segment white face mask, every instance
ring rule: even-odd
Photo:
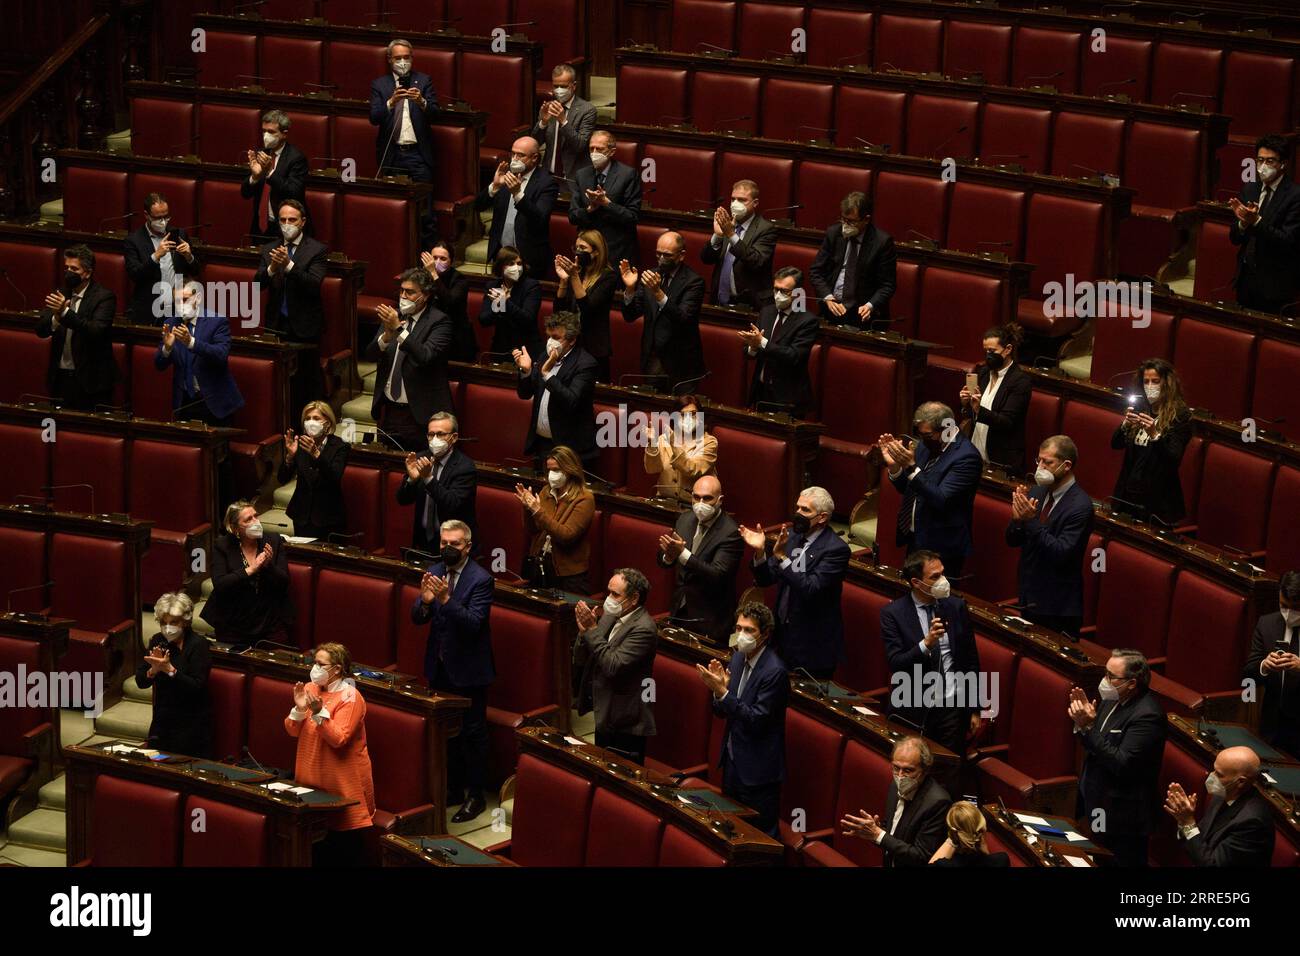
[[[1270,165],[1259,165],[1258,170],[1260,178],[1266,183],[1271,183],[1281,170],[1278,167]]]
[[[566,475],[561,470],[549,470],[547,474],[548,485],[553,489],[557,490],[566,484]]]
[[[527,165],[523,160],[512,159],[509,166],[509,170],[517,176],[521,176],[526,171]]]
[[[745,632],[736,631],[730,637],[729,642],[729,646],[739,651],[747,657],[752,656],[757,647],[757,639],[752,635]]]
[[[1281,609],[1284,620],[1290,627],[1300,627],[1300,609]]]
[[[692,509],[699,522],[705,523],[711,520],[717,514],[717,506],[704,502],[696,502],[692,504]]]
[[[568,87],[557,86],[553,88],[553,94],[556,100],[562,103],[566,102],[572,96],[572,89]]]
[[[303,422],[303,431],[310,437],[315,438],[320,436],[323,432],[325,427],[325,423],[316,419],[311,419]]]
[[[177,311],[180,317],[187,319],[195,318],[198,314],[199,310],[198,303],[195,299],[191,298],[180,305]]]
[[[269,150],[274,149],[280,144],[281,138],[279,135],[268,132],[263,132],[263,147]]]
[[[1045,467],[1041,465],[1037,467],[1035,474],[1035,481],[1038,486],[1048,487],[1054,484],[1056,480],[1055,474]]]
[[[1211,798],[1216,797],[1222,797],[1226,795],[1226,788],[1216,773],[1212,771],[1207,775],[1205,786],[1207,793]]]
[[[156,219],[158,220],[150,219],[148,225],[150,230],[157,235],[161,236],[165,234],[170,221],[169,218]]]
[[[442,457],[450,447],[449,442],[439,436],[428,440],[428,446],[432,454],[436,457]]]
[[[1144,393],[1149,402],[1153,403],[1159,400],[1161,395],[1162,389],[1160,384],[1144,384]]]
[[[261,539],[264,533],[264,529],[260,521],[254,521],[246,527],[245,532],[246,537],[254,539]]]
[[[849,239],[856,237],[859,233],[859,227],[855,225],[842,224],[842,234],[844,238]]]
[[[621,616],[623,607],[622,602],[611,594],[605,599],[603,606],[605,613],[617,616]]]
[[[915,792],[919,783],[918,778],[894,774],[893,778],[900,798],[909,799]]]
[[[166,624],[161,627],[162,634],[166,637],[169,642],[173,642],[179,638],[183,632],[183,626],[171,624]]]
[[[402,315],[407,316],[414,314],[419,310],[419,306],[416,301],[403,298],[399,302],[399,308]]]
[[[789,293],[782,291],[776,291],[774,294],[774,303],[778,311],[785,311],[789,309],[793,300],[793,296]]]
[[[929,592],[932,597],[936,599],[945,599],[949,597],[951,593],[951,587],[950,583],[946,577],[941,575],[934,584],[930,585]]]
[[[548,354],[557,354],[563,350],[563,339],[548,338],[546,344]]]
[[[730,211],[734,219],[739,220],[745,218],[748,212],[747,204],[741,201],[733,199],[730,204]]]
[[[393,59],[392,64],[394,73],[402,77],[406,76],[410,72],[412,64],[411,58],[405,57]]]
[[[1105,701],[1113,701],[1118,700],[1119,696],[1118,689],[1111,684],[1108,678],[1103,677],[1099,683],[1098,690],[1100,698]]]
[[[314,664],[310,673],[310,678],[313,683],[319,686],[324,687],[328,686],[326,682],[328,677],[328,669],[318,664]]]
[[[300,230],[300,226],[293,224],[285,224],[281,223],[280,228],[283,237],[288,243],[293,241],[298,237]]]
[[[609,163],[609,157],[602,152],[591,150],[590,157],[593,167],[600,169]]]
[[[516,282],[522,277],[523,271],[523,266],[519,264],[513,264],[503,268],[503,275],[512,282]]]

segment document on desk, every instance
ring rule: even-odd
[[[1041,817],[1017,812],[1013,815],[1023,823],[1039,826],[1048,827],[1050,826],[1047,820]]]
[[[854,705],[853,710],[865,716],[880,716],[878,713],[864,706],[858,705]]]
[[[1089,842],[1089,838],[1079,833],[1072,830],[1066,830],[1065,834],[1068,840],[1072,842]]]
[[[277,782],[265,783],[263,786],[267,789],[279,792],[293,789],[289,783]]]
[[[138,752],[138,748],[129,745],[121,744],[115,744],[105,748],[106,751],[112,753],[134,753]]]
[[[1076,867],[1087,868],[1092,865],[1087,858],[1070,855],[1065,857],[1070,866]]]
[[[289,787],[289,792],[300,795],[307,794],[313,792],[313,789],[309,787],[300,787]]]
[[[587,746],[587,741],[571,736],[566,735],[564,739],[568,744],[576,746]]]

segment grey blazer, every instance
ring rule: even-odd
[[[638,608],[627,617],[626,622],[612,641],[607,638],[616,621],[611,615],[605,614],[594,627],[580,633],[575,644],[575,663],[583,667],[579,690],[579,714],[595,710],[597,730],[647,736],[656,734],[655,720],[651,704],[643,699],[646,679],[651,677],[657,642],[657,625],[645,608]]]
[[[589,150],[589,142],[596,126],[596,109],[592,103],[574,95],[567,109],[567,123],[558,128],[560,163],[554,174],[571,180],[578,169],[591,165]],[[536,122],[530,134],[548,151],[555,142],[557,133],[553,127],[556,121],[551,125],[543,126],[540,122]],[[542,164],[547,170],[551,169],[549,152],[542,160]],[[566,183],[561,186],[563,192],[572,192],[572,186]]]

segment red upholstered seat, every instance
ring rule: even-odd
[[[1250,631],[1249,609],[1246,596],[1196,572],[1184,569],[1180,573],[1176,584],[1168,631],[1167,661],[1164,668],[1165,677],[1201,693],[1241,691],[1241,665],[1247,654]]]
[[[314,569],[312,565],[291,561],[288,566],[289,576],[289,593],[295,608],[295,619],[290,628],[290,634],[295,645],[301,649],[308,650],[313,646],[314,600]]]
[[[979,159],[987,165],[1009,164],[1020,165],[1027,172],[1044,172],[1048,167],[1049,143],[1053,112],[1048,109],[997,103],[985,103],[980,134]]]
[[[190,142],[194,121],[194,104],[182,101],[133,95],[131,99],[131,147],[133,154],[141,156],[170,156],[190,154],[198,154],[201,146]]]
[[[1080,59],[1083,43],[1082,35],[1078,32],[1043,29],[1021,25],[1017,31],[1013,47],[1014,57],[1011,85],[1018,86],[1052,85],[1061,93],[1068,94],[1077,92],[1079,83]]]
[[[377,703],[368,702],[366,715],[367,745],[371,755],[376,809],[376,824],[387,830],[395,830],[408,820],[424,815],[427,823],[432,822],[432,796],[429,791],[429,751],[426,716]]]
[[[833,104],[834,86],[826,83],[817,83],[771,78],[764,88],[762,107],[762,134],[765,138],[801,141],[820,139],[833,140]],[[751,3],[749,7],[759,6]]]
[[[240,760],[246,737],[248,674],[224,667],[215,666],[209,671],[208,692],[213,718],[213,739],[214,753],[219,759],[236,761]]]
[[[672,7],[672,25],[669,49],[689,53],[705,52],[714,47],[733,50],[738,4],[729,0],[674,0]]]
[[[1122,419],[1122,413],[1083,402],[1072,400],[1065,402],[1062,414],[1060,432],[1073,438],[1079,450],[1080,460],[1075,470],[1077,481],[1096,498],[1103,499],[1111,493],[1122,461],[1122,451],[1110,448],[1111,435]]]
[[[101,251],[96,253],[94,279],[114,293],[119,311],[124,311],[130,300],[131,288],[128,284],[123,255],[119,252],[105,252]],[[124,343],[113,343],[117,346]]]
[[[346,542],[367,551],[379,550],[381,541],[382,515],[382,476],[378,469],[351,464],[345,468],[341,484],[347,521],[347,534],[360,537],[349,537]]]
[[[979,73],[986,85],[1007,86],[1010,71],[1012,28],[1011,24],[983,23],[953,19],[948,22],[945,34],[944,73],[950,77],[972,79]]]
[[[719,867],[727,865],[725,858],[678,826],[669,823],[664,829],[663,839],[661,843],[658,866],[663,867]]]
[[[1206,443],[1200,435],[1193,435],[1189,440],[1179,468],[1180,478],[1182,484],[1187,514],[1195,515],[1198,508]]]
[[[1171,355],[1173,346],[1174,318],[1172,314],[1153,310],[1150,315],[1150,324],[1142,328],[1135,328],[1133,322],[1120,319],[1097,322],[1095,331],[1090,380],[1099,385],[1127,385],[1138,364],[1153,355]]]
[[[333,118],[334,134],[333,155],[354,159],[356,163],[356,174],[361,177],[374,177],[378,171],[378,162],[375,152],[376,127],[370,125],[367,119],[359,116],[337,116]]]
[[[285,20],[302,20],[312,16],[315,4],[308,0],[267,0],[265,6],[261,8],[261,15],[270,18]]]
[[[594,787],[586,780],[530,755],[523,755],[518,764],[511,842],[511,859],[522,866],[582,866],[586,857],[586,839]]]
[[[53,485],[68,486],[53,490],[56,508],[60,510],[99,513],[126,512],[125,484],[126,438],[60,429],[53,450]]]
[[[1101,203],[1067,197],[1038,193],[1031,197],[1027,221],[1025,258],[1036,266],[1030,282],[1030,295],[1021,300],[1018,311],[1019,321],[1033,332],[1056,337],[1067,335],[1083,324],[1083,318],[1074,315],[1074,302],[1065,302],[1064,315],[1046,316],[1042,301],[1050,282],[1065,284],[1065,274],[1072,274],[1076,285],[1084,281],[1093,281],[1102,274],[1106,239],[1103,223],[1103,211]]]
[[[1236,301],[1235,276],[1237,265],[1237,247],[1232,244],[1230,238],[1231,224],[1202,219],[1199,223],[1197,235],[1196,275],[1194,281],[1193,293],[1196,298],[1212,301],[1232,303]]]
[[[700,680],[694,665],[662,653],[656,655],[652,666],[657,700],[672,701],[672,706],[655,707],[656,734],[647,739],[647,766],[665,772],[679,771],[694,775],[707,772],[709,738],[712,721],[710,695]]]
[[[833,727],[795,708],[788,708],[785,724],[787,780],[781,791],[780,835],[787,846],[796,847],[807,833],[835,828],[839,820],[834,816],[840,769],[845,743],[845,735]],[[792,824],[797,821],[803,824],[799,830],[793,830]]]
[[[653,161],[655,174],[655,191],[647,200],[647,204],[657,208],[684,210],[711,209],[721,190],[714,192],[716,153],[712,150],[656,145],[652,144],[645,147],[645,159]],[[651,248],[662,230],[657,227],[645,227],[655,238],[651,243]],[[652,255],[643,261],[654,261]],[[639,237],[642,227],[638,226]]]
[[[876,33],[876,51],[873,68],[878,72],[893,69],[914,72],[936,72],[941,69],[943,21],[939,19],[903,16],[887,14],[879,16]]]
[[[277,768],[293,774],[296,760],[297,740],[289,735],[284,726],[284,720],[292,706],[292,682],[254,675],[249,686],[248,694],[247,745],[250,752],[264,766]]]
[[[330,42],[327,49],[326,75],[331,83],[338,84],[334,95],[347,98],[368,100],[370,83],[386,72],[386,52],[383,44],[346,41],[335,39]],[[422,59],[426,51],[419,53]],[[374,137],[372,132],[372,150]]]
[[[1120,222],[1120,272],[1136,274],[1154,274],[1184,239],[1185,231],[1174,226],[1174,215],[1184,211],[1190,214],[1202,192],[1202,131],[1155,123],[1133,122],[1128,132],[1123,183],[1137,191],[1130,216]]]
[[[1005,645],[977,632],[975,638],[980,660],[981,671],[990,675],[989,689],[996,714],[984,715],[987,728],[984,732],[983,740],[990,744],[1008,743],[1015,698],[1015,681],[1020,655]],[[994,676],[997,680],[996,687],[992,684]]]
[[[1294,370],[1300,366],[1300,345],[1261,338],[1256,355],[1253,393],[1250,403],[1250,413],[1264,427],[1281,432],[1292,441],[1300,441],[1300,421],[1290,414]]]
[[[133,518],[154,521],[150,547],[141,561],[141,591],[145,601],[152,602],[158,595],[179,589],[190,574],[192,537],[210,530],[209,510],[211,497],[210,474],[204,467],[202,451],[199,447],[135,438],[130,445],[130,496],[128,509]]]
[[[0,581],[4,581],[8,608],[16,612],[33,613],[41,611],[47,605],[47,590],[40,586],[49,579],[46,575],[46,537],[44,531],[5,527],[0,529]],[[14,708],[0,709],[0,721],[5,710],[13,710]],[[0,443],[8,436],[0,434]],[[12,446],[0,444],[6,450]]]
[[[127,191],[128,177],[126,170],[84,168],[69,164],[63,171],[64,225],[67,230],[97,232],[103,229],[128,229],[121,218],[130,208]],[[30,301],[28,308],[40,309],[43,298],[50,290],[46,288],[39,297]]]
[[[197,182],[192,177],[135,173],[131,180],[129,199],[131,209],[143,209],[145,196],[155,192],[164,195],[168,201],[172,221],[181,225],[195,223],[197,218],[198,202]],[[132,220],[133,226],[137,220]]]
[[[868,145],[880,146],[896,153],[902,151],[905,133],[905,119],[906,95],[903,91],[880,90],[842,85],[838,91],[836,111],[836,146],[852,148]]]
[[[947,184],[936,178],[887,172],[878,174],[873,219],[875,224],[899,241],[932,240],[943,246],[947,219]]]
[[[891,327],[902,335],[915,338],[919,312],[921,267],[916,261],[899,260],[896,266],[896,289],[890,304]]]
[[[804,28],[805,6],[798,5],[752,2],[745,2],[741,7],[738,35],[738,51],[740,56],[751,59],[765,59],[792,55],[793,31]]]
[[[979,570],[967,586],[967,590],[980,597],[992,601],[1014,600],[1018,593],[1017,579],[1020,551],[1005,544],[1004,533],[1011,519],[1010,501],[979,491],[975,498],[972,533],[975,544],[975,554]]]
[[[727,152],[722,154],[719,163],[717,181],[718,195],[729,203],[733,184],[740,179],[749,179],[757,183],[760,189],[760,210],[766,214],[769,210],[773,219],[789,218],[793,217],[793,210],[788,209],[796,199],[792,196],[795,174],[794,159],[780,157],[756,155],[739,152]]]
[[[186,800],[184,820],[193,821],[200,810],[206,824],[200,831],[189,825],[183,827],[182,865],[189,867],[260,867],[269,865],[269,850],[270,821],[266,815],[218,801],[211,801],[192,794]]]
[[[684,69],[626,64],[618,68],[618,88],[620,92],[617,107],[618,122],[648,125],[675,125],[688,121],[687,102],[688,71]]]
[[[546,619],[494,604],[491,614],[491,621],[496,677],[488,692],[489,754],[490,777],[495,781],[503,780],[514,771],[517,755],[517,744],[513,728],[522,724],[525,718],[540,718],[553,724],[560,696],[555,669],[557,634]],[[424,654],[420,651],[421,671]]]
[[[1300,538],[1294,532],[1296,514],[1300,513],[1300,469],[1284,466],[1277,469],[1271,500],[1266,538],[1269,569],[1276,573],[1300,567]]]
[[[720,131],[746,131],[757,134],[759,127],[760,96],[760,77],[720,72],[698,71],[692,76],[691,91],[691,121],[701,132]]]
[[[1039,443],[1047,437],[1060,433],[1059,426],[1061,414],[1061,400],[1059,396],[1036,389],[1031,392],[1030,402],[1026,416],[1025,435],[1025,445],[1027,449],[1036,449]]]
[[[1198,759],[1172,740],[1166,740],[1155,793],[1162,795],[1166,793],[1170,784],[1178,782],[1189,796],[1196,796],[1198,809],[1205,806],[1208,798],[1204,791],[1206,768]],[[1191,865],[1191,860],[1183,845],[1177,840],[1174,820],[1164,813],[1161,819],[1155,820],[1155,831],[1151,836],[1150,855],[1153,862],[1160,866],[1186,867]]]
[[[1253,454],[1244,447],[1237,447],[1221,442],[1211,442],[1206,446],[1199,507],[1196,513],[1197,539],[1208,544],[1254,555],[1262,555],[1266,541],[1270,491],[1273,484],[1276,465],[1272,459]]]
[[[395,662],[393,638],[394,606],[394,581],[324,568],[318,574],[315,591],[315,618],[314,641],[317,645],[329,642],[346,643],[355,661],[363,664],[383,668]]]
[[[201,103],[198,109],[198,147],[205,162],[235,164],[246,163],[247,150],[261,142],[259,111],[254,107],[232,106],[209,103]],[[251,220],[250,201],[241,199],[245,212],[245,222]]]
[[[495,27],[511,22],[508,0],[447,0],[446,15],[464,35],[488,36]]]
[[[1292,128],[1294,124],[1295,80],[1295,61],[1293,56],[1272,55],[1233,49],[1228,53],[1223,84],[1223,112],[1233,118],[1228,132],[1233,139],[1241,140]],[[1271,90],[1271,95],[1261,97],[1260,90]]]
[[[935,342],[951,343],[954,347],[946,356],[957,362],[967,363],[979,361],[981,354],[981,336],[985,330],[997,324],[1002,309],[1004,284],[995,277],[942,268],[928,267],[923,274],[918,334],[923,339]]]
[[[249,356],[231,355],[228,361],[228,366],[245,400],[245,406],[234,414],[233,426],[248,429],[247,441],[276,440],[282,432],[285,412],[274,390],[275,379],[272,360]]]
[[[258,81],[252,77],[258,73],[257,44],[258,36],[252,32],[247,33],[218,30],[206,30],[206,52],[198,58],[199,82],[205,87],[237,87],[254,84]]]
[[[477,488],[476,501],[476,514],[478,525],[476,541],[482,554],[494,554],[499,548],[504,554],[507,568],[517,573],[521,570],[523,556],[528,553],[529,539],[523,519],[522,508],[513,493],[504,489],[482,485]],[[408,512],[407,527],[408,539],[413,518]]]
[[[874,14],[869,11],[822,8],[814,6],[807,9],[807,36],[808,40],[807,63],[816,66],[839,67],[853,65],[867,66],[871,61]]]
[[[1083,625],[1088,626],[1095,625],[1097,618],[1097,610],[1101,585],[1105,576],[1094,569],[1097,556],[1104,550],[1104,541],[1095,531],[1089,538],[1086,568],[1083,577]]]
[[[585,7],[576,0],[515,0],[513,12],[511,19],[517,22],[535,21],[531,25],[519,29],[533,40],[543,44],[546,54],[548,69],[551,63],[582,61],[583,55],[582,28],[585,22]],[[546,81],[549,87],[549,68]]]
[[[847,813],[857,814],[862,809],[872,812],[883,812],[888,789],[892,775],[889,758],[854,740],[848,740],[844,747],[833,816],[835,830],[827,839],[828,846],[858,866],[880,866],[882,862],[881,850],[874,843],[841,835],[837,823]],[[812,842],[804,845],[805,854],[812,847]]]
[[[43,752],[40,740],[41,734],[53,734],[54,709],[50,706],[23,706],[24,698],[19,698],[20,706],[11,705],[0,709],[0,800],[7,800],[10,793],[23,783],[35,765],[31,757]],[[25,668],[27,676],[41,671],[41,647],[40,642],[0,636],[0,673],[7,673],[19,688],[19,668]],[[0,565],[7,561],[6,557],[0,555]],[[0,538],[6,544],[10,543],[4,536]],[[9,582],[14,582],[15,578],[5,578]],[[28,535],[40,532],[23,532]],[[5,528],[6,532],[18,530]]]
[[[96,867],[174,867],[180,863],[181,796],[178,791],[139,783],[103,774],[95,778],[90,816],[90,860]],[[140,834],[147,830],[150,834],[149,840],[140,839]]]
[[[779,439],[759,435],[722,425],[709,426],[719,443],[718,475],[726,491],[729,509],[748,523],[757,520],[771,522],[788,513],[800,489],[792,485],[785,477],[789,472],[789,456],[795,455],[795,450]],[[766,482],[755,482],[748,479],[755,474],[770,476]]]
[[[604,559],[610,572],[619,567],[638,567],[650,581],[651,589],[645,606],[652,615],[668,611],[675,580],[675,569],[662,567],[657,561],[647,561],[645,556],[657,553],[659,537],[670,529],[657,522],[622,514],[610,514],[605,522],[604,545]],[[593,577],[592,588],[602,587],[605,581]]]
[[[849,192],[860,191],[872,196],[873,171],[852,166],[804,160],[800,162],[798,170],[798,197],[803,206],[792,214],[799,227],[823,230],[839,220],[840,202]],[[896,310],[896,299],[891,305],[891,314]]]
[[[0,447],[5,450],[6,465],[0,472],[0,504],[36,503],[31,498],[44,498],[47,493],[43,488],[51,483],[51,447],[58,442],[47,442],[42,439],[42,428],[0,423]]]
[[[880,633],[880,612],[891,599],[889,595],[846,581],[841,595],[845,618],[855,624],[846,630],[845,659],[838,667],[834,676],[839,683],[863,693],[886,687],[890,685],[890,673]]]
[[[136,416],[165,421],[172,420],[172,370],[158,371],[154,364],[155,349],[141,344],[131,348],[129,363],[131,382],[131,408]]]
[[[1082,74],[1079,92],[1086,96],[1104,96],[1122,94],[1137,102],[1148,102],[1150,86],[1154,42],[1150,39],[1117,36],[1108,34],[1104,50],[1094,50],[1091,42],[1086,39],[1082,53]]]
[[[62,259],[58,249],[50,245],[22,242],[0,242],[0,262],[6,270],[12,285],[0,278],[0,308],[17,311],[41,309],[44,297],[54,288],[57,280],[56,269],[62,269]],[[25,338],[34,338],[29,334],[24,332]],[[3,354],[8,355],[9,351],[5,349]]]
[[[1182,318],[1175,332],[1174,358],[1183,382],[1185,396],[1191,406],[1211,409],[1218,418],[1239,419],[1249,411],[1252,365],[1256,336],[1243,331],[1192,318]]]
[[[1062,110],[1056,114],[1051,163],[1051,172],[1056,175],[1077,178],[1108,174],[1120,175],[1123,169],[1125,120],[1120,117],[1110,117]]]
[[[462,96],[477,109],[486,111],[489,115],[487,131],[483,139],[484,145],[495,147],[508,147],[514,138],[514,130],[520,126],[531,125],[534,119],[529,108],[532,79],[525,58],[521,56],[473,52],[461,53],[461,71],[460,88]]]
[[[288,114],[292,124],[289,133],[293,143],[300,149],[307,158],[309,170],[314,171],[332,167],[338,168],[339,164],[331,159],[333,155],[330,151],[330,117],[320,114],[295,111]],[[308,202],[309,213],[313,213]],[[314,87],[304,87],[309,91]]]
[[[917,94],[912,97],[908,105],[906,135],[906,152],[911,155],[939,158],[952,157],[969,157],[974,155],[978,121],[979,103],[975,100]]]
[[[1171,563],[1123,542],[1112,540],[1106,546],[1105,573],[1100,575],[1094,640],[1105,647],[1128,646],[1138,648],[1150,659],[1163,658],[1170,607],[1174,591],[1175,567]],[[1142,601],[1133,601],[1133,594],[1142,594]]]
[[[972,253],[1002,253],[1014,261],[1022,261],[1025,212],[1027,204],[1025,191],[978,185],[959,181],[952,187],[947,236],[945,247]]]
[[[1199,104],[1210,112],[1217,112],[1224,56],[1224,49],[1218,45],[1197,46],[1167,42],[1160,42],[1155,50],[1152,77],[1151,102],[1157,105],[1174,105]]]
[[[224,246],[242,246],[247,244],[246,238],[252,213],[248,201],[241,197],[239,183],[205,179],[199,185],[199,201],[205,221],[212,224],[201,232],[207,241]],[[205,272],[215,267],[210,263],[205,265]]]
[[[322,79],[323,40],[304,37],[279,36],[267,34],[262,37],[261,62],[265,76],[261,84],[270,92],[304,94],[317,92]],[[299,138],[296,127],[292,132],[295,142]]]
[[[585,865],[599,867],[654,867],[658,859],[664,821],[648,810],[604,788],[598,788],[592,800],[586,842]]]
[[[345,193],[342,198],[341,231],[343,250],[350,257],[368,261],[364,291],[376,295],[389,295],[393,291],[395,279],[414,257],[412,234],[414,211],[411,203],[405,199]],[[381,244],[373,243],[373,236],[379,233],[388,238]]]
[[[700,386],[699,391],[704,392],[713,401],[736,407],[745,407],[748,403],[748,382],[751,369],[741,351],[735,328],[703,322],[699,326],[706,367],[713,373]],[[635,465],[640,468],[641,453],[637,449]]]
[[[827,488],[843,512],[866,494],[870,471],[865,455],[880,435],[898,428],[896,401],[902,371],[896,359],[840,346],[831,346],[824,350],[819,393],[822,397],[821,421],[828,427],[816,463],[815,475],[817,483]]]
[[[461,438],[471,437],[475,440],[469,448],[475,460],[499,464],[507,459],[520,460],[523,456],[523,444],[531,418],[531,401],[519,399],[514,391],[470,382],[465,389],[465,420],[461,425]]]
[[[1010,868],[1022,868],[1030,866],[1018,854],[1010,843],[1005,842],[995,833],[990,830],[986,830],[984,839],[985,851],[991,854],[1004,851],[1008,856]]]

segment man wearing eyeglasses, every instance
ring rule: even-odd
[[[1238,304],[1252,309],[1273,314],[1280,313],[1300,297],[1300,190],[1287,174],[1287,143],[1281,136],[1267,135],[1256,142],[1255,180],[1245,183],[1239,197],[1228,202],[1237,220],[1230,232],[1230,239],[1238,248],[1238,268],[1235,280]]]

